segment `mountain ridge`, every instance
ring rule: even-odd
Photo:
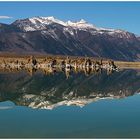
[[[140,61],[140,37],[134,34],[124,30],[117,29],[113,29],[99,28],[94,25],[89,23],[82,19],[80,21],[74,22],[70,21],[64,22],[60,20],[53,17],[31,17],[33,18],[20,19],[10,24],[0,24],[0,52],[14,52],[18,54],[52,54],[80,56],[90,56],[97,57],[108,58],[116,60],[131,61]]]

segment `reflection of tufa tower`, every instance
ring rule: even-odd
[[[30,68],[27,70],[30,76],[34,75],[33,74],[33,70],[34,69]]]
[[[84,71],[86,76],[89,76],[91,74],[92,70],[90,67],[85,67]]]
[[[70,75],[70,69],[65,68],[66,79],[67,78],[68,79]]]

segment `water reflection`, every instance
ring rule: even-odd
[[[71,106],[69,105],[74,105],[82,107],[88,104],[96,101],[101,99],[105,99],[122,98],[133,95],[139,92],[140,78],[139,71],[131,70],[123,70],[118,72],[108,71],[103,70],[99,69],[97,71],[89,69],[85,69],[85,71],[66,70],[66,69],[59,70],[54,68],[46,71],[44,73],[40,71],[34,73],[33,71],[32,76],[25,72],[11,73],[0,73],[0,102],[11,100],[16,105],[27,106],[32,108],[47,109],[52,109],[59,106],[66,105]]]
[[[109,67],[109,68],[104,69],[100,67],[84,67],[80,68],[76,67],[67,67],[69,68],[61,67],[51,67],[37,68],[39,69],[32,67],[30,67],[26,69],[17,69],[19,68],[11,69],[2,69],[4,68],[0,69],[1,74],[2,72],[4,73],[8,72],[9,73],[18,73],[16,72],[21,73],[19,72],[23,71],[27,72],[29,75],[33,76],[32,75],[39,71],[45,74],[46,75],[55,74],[53,73],[59,72],[63,72],[66,76],[68,79],[71,74],[72,73],[76,73],[74,74],[81,72],[79,73],[83,73],[87,76],[88,76],[92,74],[100,74],[103,72],[101,71],[106,71],[108,76],[110,74],[111,74],[116,71],[118,71],[118,69],[113,69]]]

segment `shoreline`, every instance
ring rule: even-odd
[[[56,55],[43,55],[37,56],[25,55],[27,56],[19,55],[21,56],[15,55],[17,56],[11,55],[3,55],[3,57],[0,53],[0,71],[3,72],[8,72],[25,70],[29,72],[32,75],[33,72],[37,70],[45,71],[45,73],[51,73],[54,71],[62,71],[62,69],[65,69],[65,73],[67,71],[74,70],[75,72],[79,71],[83,71],[88,74],[88,73],[93,72],[97,72],[102,70],[106,70],[109,72],[107,73],[112,73],[114,71],[118,71],[122,69],[140,69],[140,62],[133,62],[121,61],[117,61],[109,59],[101,58],[76,56]]]
[[[28,71],[31,74],[31,76],[34,71],[39,70],[45,71],[45,73],[53,73],[53,71],[63,71],[68,72],[72,71],[72,70],[76,72],[79,71],[83,71],[87,74],[91,73],[92,72],[98,72],[102,70],[102,69],[106,70],[110,73],[113,71],[117,71],[118,69],[116,65],[115,66],[114,61],[105,59],[89,57],[68,56],[49,55],[47,56],[30,56],[26,57],[20,56],[21,57],[13,56],[9,56],[3,57],[5,56],[0,56],[0,70],[4,72],[5,71],[19,71],[24,70]]]

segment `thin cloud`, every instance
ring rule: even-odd
[[[11,19],[13,17],[7,16],[0,16],[0,19]]]

